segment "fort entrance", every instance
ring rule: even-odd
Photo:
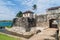
[[[49,22],[49,27],[52,28],[58,28],[58,24],[56,19],[50,19]]]

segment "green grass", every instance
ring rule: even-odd
[[[10,26],[5,26],[8,28],[13,28]]]
[[[0,40],[20,40],[17,38],[11,37],[7,35],[3,34],[0,34]]]

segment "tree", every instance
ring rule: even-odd
[[[37,9],[37,5],[35,3],[33,6],[33,10],[36,10]]]
[[[23,15],[24,14],[20,11],[19,11],[16,16],[17,17],[22,17]]]

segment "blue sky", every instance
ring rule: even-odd
[[[16,14],[20,11],[25,12],[23,11],[32,10],[32,7],[35,3],[37,5],[37,9],[36,14],[44,14],[45,11],[46,13],[46,9],[51,7],[60,6],[60,0],[0,0],[0,20],[13,20],[11,19],[15,18]]]

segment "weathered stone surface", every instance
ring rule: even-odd
[[[47,28],[42,27],[44,28],[40,27],[31,27],[31,30],[28,32],[26,32],[24,27],[20,27],[16,26],[17,27],[7,28],[6,28],[8,31],[16,33],[22,35],[22,37],[24,37],[28,38],[34,35],[35,34],[37,34],[46,29]]]
[[[36,30],[35,29],[28,32],[26,32],[24,27],[13,27],[11,28],[7,28],[5,29],[11,32],[17,33],[18,34],[23,36],[21,37],[25,37],[28,38],[35,34],[36,32]]]
[[[59,28],[59,37],[60,35],[60,26]]]
[[[21,34],[28,35],[28,34],[30,35],[29,33],[35,34],[37,31],[41,30],[42,31],[43,29],[38,29],[39,27],[48,28],[50,27],[50,23],[49,20],[54,19],[58,22],[58,24],[57,24],[57,28],[59,28],[60,26],[58,26],[59,23],[59,20],[60,20],[59,16],[60,17],[59,14],[56,14],[56,13],[51,13],[52,14],[40,15],[40,16],[36,16],[35,20],[33,17],[32,19],[25,17],[18,18],[15,20],[14,26],[19,27],[22,30],[21,32],[18,31],[18,32],[16,30],[18,30],[18,29],[15,30],[15,29],[14,29],[17,33],[21,33]],[[53,33],[52,31],[49,35],[50,36],[51,33]],[[59,35],[60,35],[60,32],[59,32]],[[60,31],[60,29],[59,30]],[[51,23],[52,24],[52,23]],[[35,27],[36,26],[36,27]],[[37,27],[38,27],[38,28]],[[53,27],[52,27],[53,28]],[[45,32],[46,32],[46,31]],[[24,34],[25,33],[25,34]]]
[[[33,17],[32,19],[26,17],[22,17],[20,18],[16,18],[14,24],[14,26],[24,27],[26,30],[30,29],[31,27],[35,27],[36,25],[36,21]]]
[[[28,40],[58,40],[57,37],[57,29],[47,29],[45,30],[40,33],[36,34]]]

